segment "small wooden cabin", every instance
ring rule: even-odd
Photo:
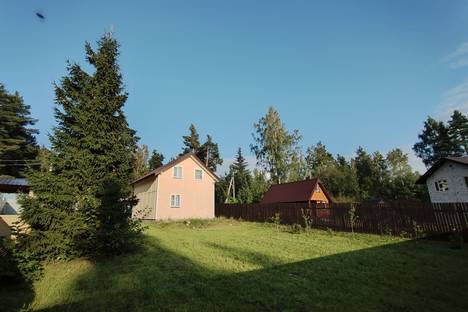
[[[265,193],[261,202],[262,204],[281,203],[307,203],[328,204],[332,204],[332,199],[325,187],[318,178],[301,181],[271,185],[268,191]]]

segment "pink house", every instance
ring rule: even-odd
[[[192,153],[188,153],[152,171],[140,178],[132,182],[133,190],[134,195],[138,198],[138,204],[134,207],[133,214],[134,218],[140,218],[152,220],[205,219],[214,218],[214,200],[215,184],[219,179],[210,169],[206,167],[200,159]]]

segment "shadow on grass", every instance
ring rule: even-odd
[[[327,256],[288,264],[278,264],[277,260],[262,254],[217,244],[208,245],[215,251],[222,250],[226,256],[256,264],[264,269],[237,273],[221,273],[208,270],[186,258],[164,248],[152,238],[147,244],[147,249],[142,253],[120,257],[96,264],[91,271],[79,277],[63,297],[63,303],[42,309],[42,311],[170,311],[178,310],[187,311],[265,311],[466,311],[468,307],[466,296],[466,286],[468,282],[467,252],[463,250],[450,250],[438,243],[418,242],[411,241]]]
[[[34,290],[31,283],[21,280],[17,278],[0,278],[0,311],[4,312],[15,311],[19,311],[23,308],[26,308],[34,299]],[[4,259],[0,259],[1,262]]]

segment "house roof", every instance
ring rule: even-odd
[[[310,200],[317,184],[319,185],[330,202],[331,198],[327,191],[319,179],[313,179],[295,182],[286,183],[282,184],[271,185],[268,191],[264,195],[261,203],[265,204],[270,203],[276,203],[299,202],[305,202]]]
[[[452,162],[468,166],[468,156],[462,156],[460,157],[445,157],[438,160],[432,167],[427,170],[427,172],[422,175],[416,182],[417,184],[421,184],[425,183],[427,179],[445,163],[448,162]]]
[[[26,190],[29,189],[29,183],[26,179],[22,178],[18,178],[0,177],[0,192],[14,193],[22,190]]]
[[[154,176],[156,176],[183,161],[189,158],[191,158],[199,164],[206,171],[214,178],[216,182],[220,180],[219,179],[218,176],[211,171],[196,155],[193,151],[189,153],[185,154],[173,160],[168,163],[153,170],[141,177],[131,182],[132,185],[145,179]]]

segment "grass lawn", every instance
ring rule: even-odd
[[[33,292],[0,290],[0,310],[18,309],[13,306],[22,302],[29,302],[31,310],[48,311],[214,311],[219,310],[238,311],[242,310],[303,311],[468,311],[468,249],[451,250],[446,242],[416,241],[372,235],[337,233],[316,230],[306,234],[293,234],[266,224],[218,220],[200,225],[194,222],[195,227],[177,223],[151,223],[146,232],[146,248],[139,253],[118,257],[98,263],[81,260],[47,265],[43,279],[35,283]]]

